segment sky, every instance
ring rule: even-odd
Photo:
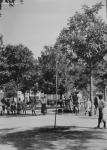
[[[14,44],[14,45],[18,44],[22,44],[28,47],[33,53],[36,58],[39,57],[44,46],[47,45],[52,46],[55,42],[60,32],[63,28],[67,26],[68,19],[74,15],[76,11],[81,11],[82,5],[86,4],[90,6],[100,1],[101,0],[24,0],[24,4],[21,5],[18,0],[17,0],[16,6],[11,8],[4,4],[3,7],[2,12],[2,16],[0,19],[0,32],[3,36],[4,44]],[[102,10],[100,12],[101,17],[104,19],[106,18],[106,14],[105,5]],[[102,0],[104,5],[106,0]]]

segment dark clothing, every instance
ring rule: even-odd
[[[41,109],[41,113],[45,114],[46,112],[46,104],[44,103],[42,103]]]
[[[103,114],[102,110],[99,109],[99,118],[100,122],[101,122],[103,118]]]
[[[103,113],[104,105],[104,100],[102,98],[99,102],[99,111],[98,124],[98,129],[100,127],[100,123],[103,122],[104,126],[105,129],[106,127],[106,122],[103,117]]]
[[[95,108],[99,107],[98,106],[98,98],[96,97],[95,96],[94,103]]]
[[[3,105],[2,108],[3,111],[5,111],[5,105]]]

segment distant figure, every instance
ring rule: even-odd
[[[86,103],[86,110],[85,115],[88,113],[89,116],[91,116],[91,110],[92,104],[91,106],[91,101],[88,99]]]
[[[97,95],[94,99],[94,111],[95,115],[96,115],[98,107],[98,98]]]
[[[77,95],[78,99],[78,112],[80,112],[81,103],[82,99],[82,93],[80,92],[79,91]]]
[[[14,101],[14,97],[11,103],[10,109],[12,114],[16,114],[16,102]]]
[[[7,115],[11,114],[10,113],[10,99],[7,99],[6,105],[7,103],[6,111],[7,109]]]
[[[36,115],[36,111],[35,113],[36,107],[36,101],[34,100],[33,99],[30,106],[31,106],[32,115]]]
[[[17,103],[17,114],[20,114],[22,107],[21,99],[19,98],[18,102]]]
[[[2,107],[2,112],[4,116],[5,113],[5,104],[3,102]]]
[[[104,128],[106,128],[106,121],[104,117],[105,117],[104,114],[105,116],[104,111],[105,103],[103,99],[103,96],[101,95],[97,96],[99,97],[99,101],[98,108],[99,110],[98,123],[97,127],[100,128],[100,125],[102,121],[104,125]]]
[[[22,103],[22,107],[23,113],[24,114],[26,115],[26,110],[27,104],[25,98]]]
[[[46,103],[46,101],[45,97],[42,97],[41,104],[41,112],[44,116],[47,112]]]
[[[79,108],[78,95],[77,97],[78,92],[75,92],[73,95],[73,110],[75,114],[78,114],[79,112]]]
[[[16,103],[13,99],[13,114],[16,114]]]
[[[106,101],[104,106],[103,113],[103,119],[105,123],[104,126],[105,129],[106,127],[107,115],[107,103]]]
[[[1,101],[0,103],[0,115],[3,115],[2,105],[3,105]]]

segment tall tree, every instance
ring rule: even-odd
[[[7,65],[8,63],[8,68],[7,68],[10,74],[10,79],[14,81],[16,83],[17,91],[20,89],[21,83],[23,79],[23,78],[27,72],[27,76],[29,76],[29,70],[31,70],[33,66],[34,62],[34,58],[32,52],[26,47],[22,45],[17,45],[15,46],[11,45],[7,45],[4,51],[3,52],[3,57],[5,58]]]
[[[71,49],[71,53],[73,50],[73,52],[79,60],[83,60],[88,69],[89,67],[90,73],[89,72],[90,77],[90,99],[92,103],[93,101],[93,93],[92,89],[93,79],[93,71],[99,61],[100,62],[103,58],[104,56],[107,51],[106,48],[106,44],[104,36],[104,33],[106,29],[106,25],[101,18],[98,17],[98,13],[99,11],[102,7],[102,3],[99,3],[91,7],[85,6],[83,6],[83,13],[80,13],[76,12],[76,14],[68,20],[68,27],[62,31],[58,39],[63,47],[67,47],[68,44]]]
[[[55,93],[55,74],[56,70],[55,65],[56,64],[55,59],[54,49],[52,47],[46,46],[45,45],[44,50],[43,52],[42,50],[41,57],[38,58],[39,66],[40,70],[39,68],[40,71],[38,72],[40,73],[39,86],[40,91],[41,91],[48,94],[49,93]]]
[[[2,86],[7,83],[8,81],[9,83],[10,75],[10,74],[7,68],[8,68],[8,65],[4,56],[3,57],[3,53],[5,49],[5,47],[3,43],[3,37],[1,34],[0,39],[0,86],[4,87]]]
[[[37,60],[35,60],[33,65],[31,69],[29,70],[23,75],[21,85],[21,89],[20,89],[25,96],[26,91],[27,92],[30,92],[31,89],[34,93],[35,96],[38,90],[38,85],[39,75],[38,68],[38,64]]]

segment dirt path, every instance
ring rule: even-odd
[[[0,118],[0,150],[107,150],[107,129],[103,129],[103,128],[99,129],[93,128],[95,127],[97,122],[97,117],[93,118],[76,116],[69,114],[67,115],[58,115],[57,118],[57,128],[53,129],[54,120],[54,116],[52,115],[41,116],[31,117],[33,116],[25,117],[9,117],[11,118],[6,117]]]

